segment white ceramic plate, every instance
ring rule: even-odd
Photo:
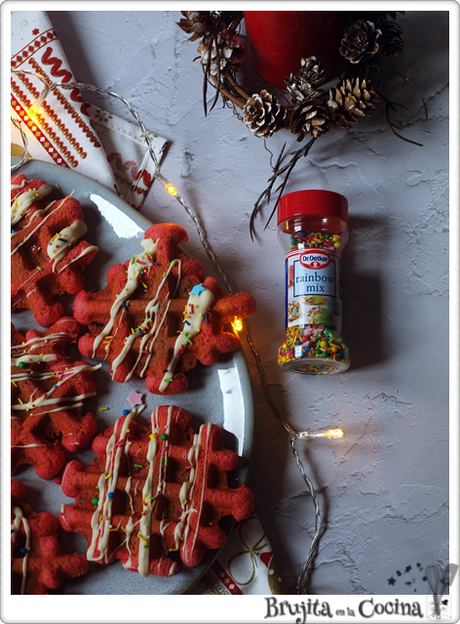
[[[233,487],[246,482],[250,462],[254,432],[254,403],[250,376],[242,349],[234,353],[222,356],[214,367],[199,366],[188,374],[190,388],[182,394],[164,397],[147,393],[143,379],[135,378],[127,384],[111,382],[107,361],[96,374],[98,397],[87,401],[88,412],[95,406],[100,432],[111,425],[131,405],[126,399],[133,390],[143,393],[146,408],[138,420],[146,423],[156,406],[173,404],[187,409],[193,418],[196,431],[202,423],[213,422],[223,428],[226,447],[236,451],[240,457],[240,467],[230,475],[229,481]],[[23,173],[29,178],[42,179],[55,188],[58,197],[72,194],[81,202],[89,230],[84,239],[98,246],[99,251],[95,259],[86,269],[85,289],[92,293],[105,287],[107,271],[113,264],[123,262],[142,250],[140,244],[146,229],[152,224],[123,200],[96,182],[69,169],[38,161],[29,161],[14,173]],[[118,561],[105,567],[92,563],[89,573],[78,579],[67,579],[60,589],[60,594],[177,594],[187,592],[209,567],[216,556],[215,552],[208,555],[199,567],[192,569],[182,567],[179,573],[168,579],[152,576],[145,578],[136,573],[126,571]],[[58,516],[62,502],[71,505],[74,501],[63,494],[60,486],[53,480],[45,481],[37,477],[33,467],[19,468],[13,478],[23,481],[29,488],[28,502],[38,511],[48,511]],[[67,552],[86,552],[86,542],[82,536],[61,531],[61,542]],[[37,326],[29,310],[13,313],[12,320],[16,329],[22,333],[31,328],[44,329]],[[92,463],[94,454],[90,448],[73,455],[88,465]],[[73,297],[68,297],[66,313],[70,315]],[[224,529],[230,531],[234,522],[228,521]],[[108,407],[109,410],[99,411],[99,407]]]

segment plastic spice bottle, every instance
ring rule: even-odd
[[[348,203],[346,198],[337,193],[321,190],[303,190],[281,196],[278,206],[278,238],[285,252],[285,271],[286,281],[285,318],[286,336],[278,352],[278,363],[283,370],[307,374],[335,374],[345,371],[350,365],[348,349],[342,338],[341,252],[348,239]]]

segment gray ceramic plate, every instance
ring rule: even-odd
[[[157,405],[172,404],[185,408],[193,417],[196,431],[201,424],[212,421],[223,428],[225,445],[240,455],[240,467],[228,478],[231,485],[236,486],[245,482],[248,474],[254,433],[254,404],[250,376],[242,349],[230,355],[223,356],[214,367],[199,366],[189,374],[189,388],[185,393],[165,398],[147,393],[142,379],[134,379],[127,384],[119,384],[111,381],[107,361],[97,373],[98,397],[87,401],[89,411],[95,406],[100,430],[110,426],[130,405],[126,398],[133,390],[143,393],[146,408],[138,421],[147,421]],[[115,263],[124,262],[133,255],[142,251],[140,244],[145,230],[152,224],[123,200],[99,184],[69,169],[38,161],[29,161],[16,172],[44,180],[56,189],[57,197],[72,194],[81,202],[89,229],[84,239],[100,247],[96,258],[86,270],[85,290],[93,292],[104,287],[107,270]],[[138,574],[126,571],[118,561],[106,567],[93,564],[88,574],[78,579],[68,579],[61,587],[61,593],[72,594],[178,594],[187,592],[197,581],[211,564],[217,553],[213,553],[205,558],[201,565],[194,569],[181,568],[179,573],[168,579],[152,576],[145,578]],[[55,480],[45,481],[36,476],[33,467],[18,470],[14,477],[26,483],[29,489],[29,501],[37,511],[49,511],[57,516],[62,503],[71,504],[73,500],[66,497]],[[62,531],[62,541],[67,552],[86,552],[86,541],[78,534],[69,534]],[[33,327],[40,329],[28,311],[13,313],[12,320],[17,330],[23,332]],[[88,464],[92,463],[94,453],[88,449],[74,456]],[[72,296],[65,302],[67,314],[71,314]],[[233,524],[230,520],[223,529],[230,531]],[[108,407],[109,410],[99,411],[99,407]]]

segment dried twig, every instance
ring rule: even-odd
[[[428,112],[426,103],[422,93],[421,92],[414,82],[410,80],[407,76],[398,71],[391,68],[381,67],[382,70],[388,71],[393,73],[397,75],[402,78],[405,83],[410,85],[418,94],[421,100],[425,115],[425,119],[428,119]]]
[[[266,229],[274,215],[280,199],[283,194],[291,173],[298,161],[302,158],[306,157],[310,151],[317,137],[312,137],[308,143],[298,150],[289,153],[290,159],[287,164],[280,168],[284,155],[285,143],[282,149],[273,168],[273,175],[269,178],[267,188],[262,192],[256,201],[250,219],[250,231],[251,239],[254,240],[255,228],[255,219],[261,208],[264,201],[269,204],[274,185],[283,176],[282,182],[275,190],[277,197],[275,204],[269,217],[265,225],[264,229]]]
[[[228,81],[231,86],[243,99],[243,105],[244,107],[244,102],[249,99],[250,95],[238,84],[231,74],[228,74],[226,77]]]
[[[203,89],[203,101],[204,115],[207,116],[207,103],[206,99],[207,91],[208,80],[207,78],[210,72],[211,58],[211,48],[209,48],[208,51],[208,56],[206,66],[206,68],[204,72]],[[217,90],[217,95],[219,92],[217,88]]]
[[[390,115],[390,109],[396,110],[396,106],[407,109],[408,108],[396,102],[392,102],[380,94],[380,97],[385,101],[386,105],[385,110],[386,118],[388,125],[390,129],[396,136],[404,141],[412,144],[418,146],[423,147],[423,144],[417,142],[404,136],[398,132],[394,129],[403,130],[398,126],[391,120]]]
[[[216,48],[217,60],[217,79],[216,77],[217,86],[214,99],[211,106],[210,111],[211,112],[215,106],[219,98],[221,79],[220,56],[220,52],[218,44],[218,33],[215,33],[213,40],[215,44]],[[210,45],[208,56],[208,63],[211,56],[212,50],[212,44]],[[208,69],[209,71],[209,66]]]
[[[221,81],[218,85],[216,77],[211,75],[210,78],[213,85],[216,89],[218,93],[219,93],[225,98],[230,100],[237,106],[241,109],[245,106],[244,105],[245,101],[238,99]]]

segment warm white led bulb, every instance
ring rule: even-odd
[[[39,111],[39,106],[38,106],[35,104],[34,104],[30,106],[27,112],[28,112],[28,116],[35,121],[36,121],[36,118]]]
[[[166,191],[172,195],[176,195],[177,194],[177,190],[171,183],[167,183],[165,186]]]
[[[237,333],[241,331],[243,328],[243,323],[241,318],[235,317],[233,322],[232,323],[232,327]]]
[[[306,439],[322,438],[337,439],[343,437],[344,433],[343,430],[336,428],[338,429],[331,429],[320,431],[304,431],[297,435],[299,438]]]
[[[343,437],[344,433],[343,430],[339,429],[329,429],[326,434],[328,438],[339,438]]]
[[[42,91],[37,99],[28,109],[28,113],[29,117],[36,121],[37,115],[45,99],[48,94],[49,89],[47,85]]]

